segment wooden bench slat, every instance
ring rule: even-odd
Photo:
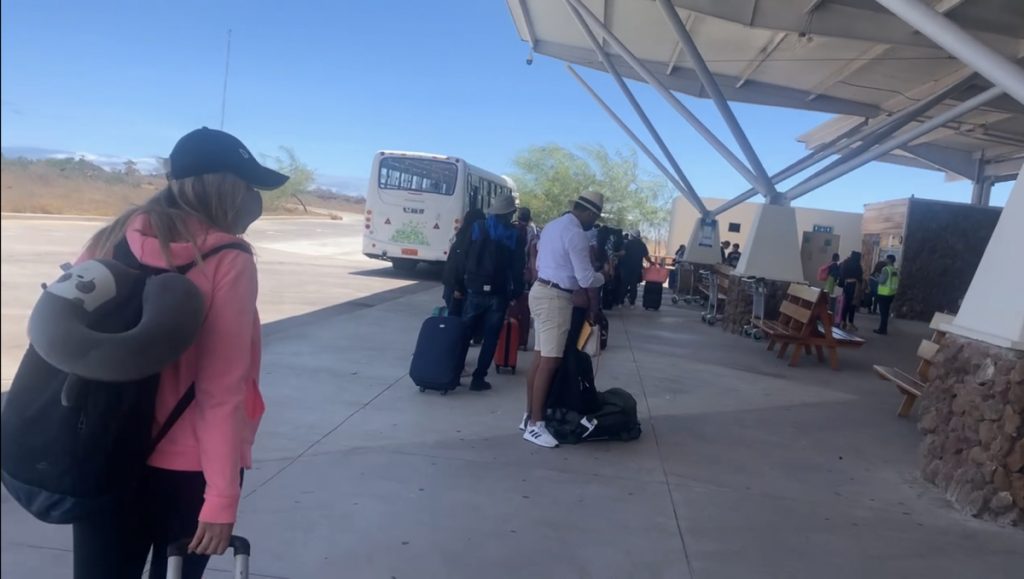
[[[812,302],[816,302],[823,291],[818,288],[800,284],[791,284],[787,290],[787,294],[806,301]]]
[[[926,385],[915,377],[897,368],[875,365],[873,367],[877,374],[884,379],[892,382],[902,391],[915,396],[920,397]]]
[[[867,342],[864,339],[840,329],[833,327],[832,330],[832,336],[841,345],[862,345]]]
[[[943,331],[943,325],[954,322],[955,316],[948,314],[936,312],[930,322],[929,327],[931,330]]]
[[[791,302],[785,301],[780,306],[780,314],[785,314],[805,324],[809,322],[812,314],[812,310],[800,306]]]
[[[922,340],[917,351],[917,356],[929,362],[933,361],[939,349],[939,344],[936,343],[929,340]]]

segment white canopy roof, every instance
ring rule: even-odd
[[[971,76],[972,80],[920,118],[924,121],[992,86],[964,64],[872,0],[672,0],[674,5],[728,100],[842,114],[799,138],[810,147],[820,146],[854,126],[873,123]],[[1024,106],[1009,96],[1002,96],[881,159],[888,161],[948,171],[966,178],[1010,176],[1018,172],[1024,157]],[[657,3],[649,0],[584,0],[585,5],[672,91],[706,97],[696,73]],[[507,0],[518,34],[538,53],[599,70],[605,69],[563,0]],[[977,39],[1016,63],[1024,61],[1024,0],[927,0],[932,6]],[[619,73],[632,79],[641,78],[595,29]],[[979,157],[983,158],[984,173],[979,174]]]

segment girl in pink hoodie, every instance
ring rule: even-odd
[[[239,140],[225,132],[202,128],[185,135],[176,145],[169,158],[168,186],[140,207],[130,210],[93,236],[81,260],[97,257],[108,258],[127,248],[141,265],[167,270],[193,265],[186,276],[198,286],[205,299],[206,315],[198,338],[179,360],[162,371],[156,399],[154,434],[194,384],[195,398],[152,453],[141,481],[101,518],[74,524],[74,578],[139,579],[151,549],[150,578],[165,577],[167,544],[191,537],[183,577],[200,579],[210,555],[223,553],[229,545],[241,493],[242,471],[252,466],[251,446],[264,406],[258,387],[260,360],[260,323],[256,307],[257,273],[253,255],[238,237],[263,213],[261,191],[281,187],[289,177],[262,166]],[[236,247],[211,254],[214,249],[231,244]]]

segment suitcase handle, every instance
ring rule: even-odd
[[[234,554],[235,562],[234,579],[245,579],[249,577],[249,559],[251,552],[251,546],[248,540],[241,536],[231,535],[229,546]],[[185,538],[170,544],[167,549],[167,579],[179,579],[182,573],[183,561],[192,538]]]

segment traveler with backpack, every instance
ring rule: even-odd
[[[473,373],[470,390],[481,391],[492,389],[486,378],[496,352],[499,338],[509,305],[517,300],[523,292],[526,255],[525,241],[512,224],[512,218],[516,210],[515,199],[509,194],[494,199],[487,211],[487,218],[476,223],[472,229],[466,256],[465,274],[464,281],[467,293],[463,316],[471,335],[480,332],[483,338],[476,369]]]
[[[854,323],[855,314],[857,306],[856,294],[864,279],[864,272],[861,263],[862,254],[858,251],[852,251],[849,257],[840,264],[840,280],[843,296],[841,311],[839,316],[841,329],[845,330],[858,331],[857,327]]]
[[[450,248],[443,271],[443,299],[449,316],[461,317],[466,294],[464,277],[465,273],[465,253],[468,247],[471,233],[476,222],[483,220],[485,216],[481,210],[476,208],[468,210]]]
[[[874,314],[878,313],[879,304],[878,293],[879,279],[883,271],[888,264],[887,260],[881,260],[875,264],[868,279],[868,291],[865,299],[867,309],[870,314]]]
[[[544,425],[547,397],[556,372],[560,366],[569,333],[573,307],[572,295],[578,288],[595,288],[604,285],[604,275],[595,272],[591,259],[590,245],[585,232],[594,226],[601,214],[603,206],[603,195],[596,192],[583,192],[576,201],[571,212],[551,221],[542,232],[538,247],[537,269],[538,277],[528,297],[536,331],[535,359],[527,379],[527,410],[520,425],[524,440],[551,449],[559,444]]]
[[[838,318],[839,312],[835,312],[836,303],[835,290],[840,274],[840,253],[833,253],[830,262],[820,267],[818,271],[818,280],[826,282],[824,290],[829,297],[829,309],[834,313],[834,317]]]
[[[75,408],[75,397],[87,395],[89,404],[81,405],[77,443],[93,449],[98,445],[88,438],[118,434],[122,437],[106,444],[113,456],[92,456],[92,464],[117,464],[99,477],[113,486],[103,500],[87,505],[70,495],[64,503],[82,511],[51,512],[52,522],[73,522],[74,578],[79,579],[140,578],[151,550],[150,578],[166,575],[168,543],[190,538],[183,576],[200,579],[210,555],[222,554],[229,546],[241,493],[242,470],[252,466],[251,447],[264,406],[258,387],[260,360],[260,323],[256,307],[257,269],[250,247],[238,237],[263,213],[261,192],[283,186],[289,177],[260,165],[239,139],[221,131],[201,128],[182,137],[169,155],[168,185],[141,206],[127,211],[92,237],[79,263],[95,259],[115,260],[148,276],[142,310],[144,320],[151,305],[149,288],[166,277],[184,274],[202,297],[201,327],[183,355],[152,378],[123,384],[78,379],[84,392],[66,389],[51,411],[56,414]],[[15,392],[23,375],[15,378],[4,419],[5,427],[14,418],[12,407],[24,408],[14,395],[28,395],[30,387]],[[134,401],[129,408],[116,408],[100,420],[90,420],[96,403]],[[15,466],[4,447],[4,485],[23,490],[13,479]],[[137,465],[119,455],[141,448]],[[122,440],[132,421],[139,425],[131,440]],[[90,475],[97,479],[96,473],[69,473],[69,477]]]
[[[639,230],[633,230],[624,245],[624,255],[619,263],[624,286],[624,297],[629,300],[630,307],[635,307],[638,295],[639,285],[642,281],[644,262],[650,265],[655,264],[650,256],[649,250],[642,238]]]
[[[895,255],[890,254],[886,256],[886,265],[882,270],[878,277],[878,283],[877,296],[880,319],[879,327],[873,331],[877,334],[882,335],[887,335],[888,324],[891,311],[891,307],[898,290],[900,273],[895,266],[896,259]]]

